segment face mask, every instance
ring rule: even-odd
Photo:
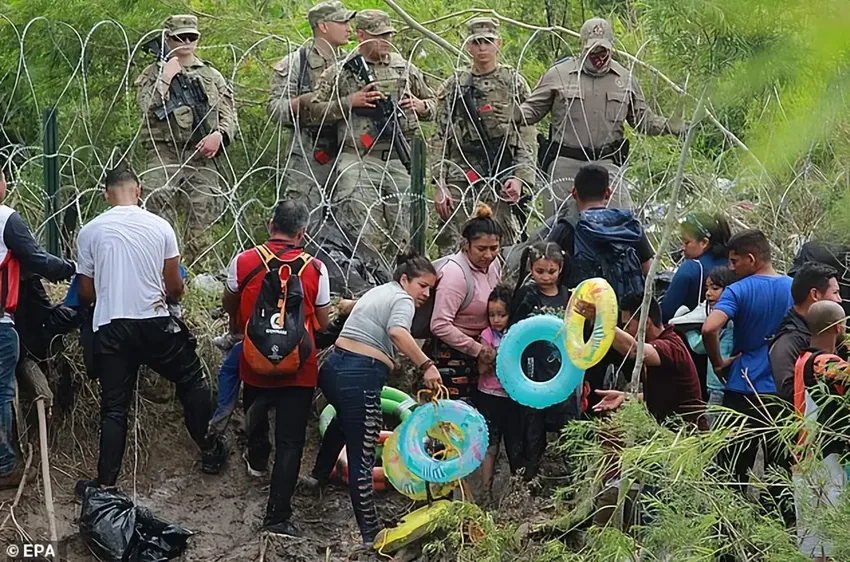
[[[610,66],[611,56],[610,51],[606,49],[603,49],[589,53],[585,58],[584,68],[590,75],[602,75],[606,73]]]

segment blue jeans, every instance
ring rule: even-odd
[[[219,370],[217,378],[217,407],[209,426],[218,433],[223,433],[231,415],[236,407],[240,388],[239,369],[239,361],[241,356],[243,343],[239,341],[226,355]]]
[[[12,323],[0,323],[0,477],[10,474],[16,468],[15,437],[13,430],[13,404],[15,396],[15,386],[16,382],[15,373],[19,355],[19,338]]]
[[[709,389],[709,397],[707,405],[706,418],[709,428],[713,428],[717,418],[720,413],[719,411],[712,411],[713,408],[721,407],[723,404],[724,391],[722,390]]]
[[[318,481],[327,481],[343,446],[346,447],[351,501],[364,542],[371,543],[380,529],[380,524],[373,497],[372,473],[375,463],[375,452],[383,422],[380,398],[382,390],[390,370],[382,361],[336,348],[322,367],[319,374],[319,385],[324,395],[336,410],[336,416],[325,432],[312,474]]]

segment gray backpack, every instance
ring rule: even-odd
[[[436,292],[439,286],[442,270],[449,262],[454,262],[463,270],[466,283],[466,292],[460,308],[461,311],[470,305],[474,297],[474,284],[472,278],[472,272],[467,261],[462,254],[458,253],[440,258],[432,262],[432,264],[437,272],[438,276],[438,280],[427,301],[416,309],[410,332],[415,339],[426,339],[432,336],[430,328],[431,319],[433,314]]]

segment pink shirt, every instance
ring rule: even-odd
[[[478,390],[484,393],[496,396],[505,397],[509,396],[505,391],[497,377],[493,367],[486,372],[480,374],[478,382]],[[481,333],[481,340],[485,342],[495,349],[497,349],[502,339],[502,333],[495,331],[493,328],[489,327]]]
[[[440,271],[439,284],[435,292],[435,303],[430,325],[432,334],[451,347],[471,357],[477,357],[481,349],[481,345],[477,340],[483,330],[489,326],[488,313],[488,297],[501,280],[501,267],[497,259],[490,266],[487,271],[483,271],[470,264],[475,295],[467,308],[459,310],[466,294],[467,285],[463,269],[456,263],[449,261]],[[465,254],[460,254],[462,258],[468,260]]]

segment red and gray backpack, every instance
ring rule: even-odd
[[[304,294],[301,276],[309,264],[316,265],[312,256],[304,252],[290,260],[281,260],[282,254],[274,254],[265,244],[255,248],[261,259],[261,264],[242,281],[242,289],[258,274],[265,270],[264,276],[253,311],[245,326],[243,344],[243,356],[252,370],[258,374],[269,376],[294,376],[310,356],[314,346],[304,309]],[[287,247],[284,252],[292,251],[292,247]]]

